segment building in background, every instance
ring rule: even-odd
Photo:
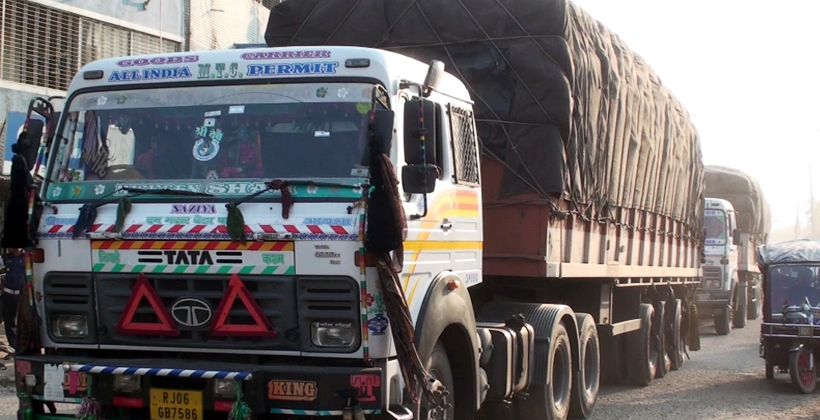
[[[3,174],[9,174],[10,146],[14,143],[22,127],[29,101],[36,96],[63,96],[72,79],[81,66],[98,59],[115,56],[180,51],[184,49],[185,37],[184,3],[179,0],[0,0],[0,115],[0,147],[4,151]]]
[[[189,8],[187,12],[189,18],[188,49],[192,51],[215,50],[230,48],[237,44],[265,44],[264,35],[272,6],[282,0],[187,0]]]

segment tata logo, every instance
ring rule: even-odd
[[[317,395],[317,386],[315,382],[309,381],[271,380],[268,385],[268,399],[272,400],[293,401],[312,401],[316,399]]]
[[[173,204],[171,214],[216,214],[216,206],[212,204]]]
[[[209,324],[212,318],[213,312],[209,304],[203,299],[192,297],[181,297],[172,304],[170,312],[172,317],[177,324],[182,327],[197,328],[205,326]]]
[[[209,251],[187,250],[166,250],[162,252],[166,258],[166,263],[169,265],[213,265],[213,259]]]

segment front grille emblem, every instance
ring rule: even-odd
[[[213,311],[210,305],[203,299],[192,297],[183,297],[178,299],[172,304],[171,311],[172,318],[180,327],[195,328],[203,327],[209,324],[213,315]]]

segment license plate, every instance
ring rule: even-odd
[[[190,391],[152,388],[150,391],[150,418],[153,420],[203,420],[203,391]]]
[[[705,301],[710,300],[711,297],[710,294],[706,293],[698,293],[697,296],[699,301]]]

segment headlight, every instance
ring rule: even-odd
[[[351,347],[354,343],[356,335],[353,323],[349,322],[313,322],[311,325],[311,338],[314,345],[321,347],[331,347],[340,348]]]
[[[114,390],[119,392],[123,392],[132,393],[140,391],[141,385],[141,376],[133,375],[115,375],[114,384]]]
[[[721,281],[719,280],[706,280],[705,285],[706,288],[720,288],[721,286]]]
[[[798,329],[798,336],[801,337],[809,337],[813,336],[812,326],[799,326]]]
[[[84,315],[58,315],[52,318],[52,332],[55,337],[64,338],[84,338],[88,337],[88,326],[87,317]]]
[[[236,391],[235,387],[236,385],[235,380],[231,379],[216,379],[214,382],[214,394],[217,396],[227,398],[234,398],[236,395]]]

